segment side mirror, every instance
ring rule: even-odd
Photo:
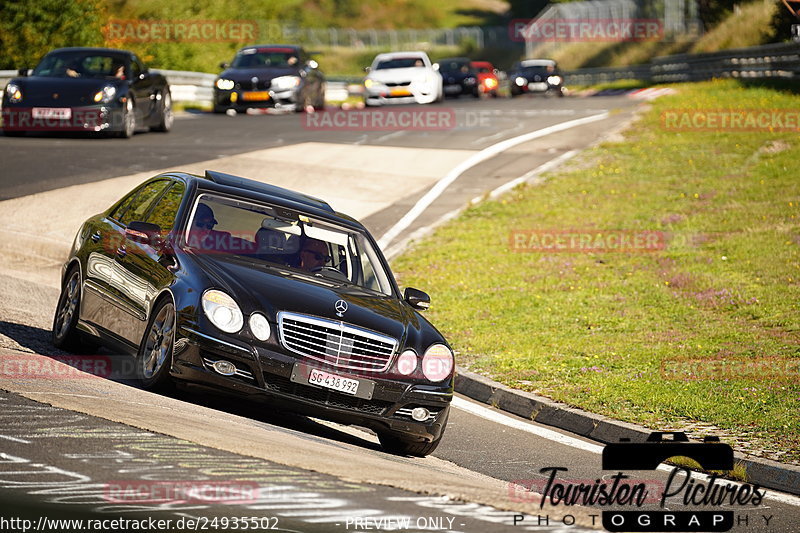
[[[421,310],[427,310],[430,306],[430,298],[428,294],[420,290],[409,287],[404,290],[404,300],[410,304],[413,308]]]
[[[18,70],[18,75],[23,77],[27,77],[28,75],[29,70],[28,67],[23,67]]]
[[[364,68],[364,72],[369,73],[371,71],[371,67],[369,66],[365,67]]]
[[[440,65],[438,63],[434,63],[432,66],[433,70],[438,71],[439,71]]]
[[[307,62],[307,66],[311,69],[316,69],[319,67],[318,62],[312,59]]]
[[[229,68],[229,63],[226,62],[222,62],[219,64],[220,68],[225,69]]]
[[[161,235],[161,229],[158,225],[150,223],[138,221],[133,221],[126,227],[126,237],[135,242],[148,245],[159,250],[163,249],[164,241]]]

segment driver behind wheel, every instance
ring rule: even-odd
[[[304,242],[300,252],[300,268],[307,271],[311,271],[320,268],[331,261],[327,244],[323,241],[315,239],[308,239]]]

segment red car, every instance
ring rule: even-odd
[[[490,95],[493,97],[498,97],[498,90],[499,82],[497,76],[497,71],[491,63],[483,61],[473,61],[470,65],[477,73],[479,94],[482,96],[486,96]]]

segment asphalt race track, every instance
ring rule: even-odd
[[[614,474],[601,469],[601,444],[516,417],[457,396],[443,443],[432,456],[423,459],[392,456],[382,451],[375,436],[367,431],[275,411],[265,404],[248,405],[184,389],[168,396],[149,393],[127,383],[88,376],[84,379],[14,379],[0,371],[0,531],[62,531],[49,519],[172,520],[149,530],[200,530],[267,529],[285,531],[556,531],[575,532],[602,529],[601,508],[540,504],[539,496],[519,487],[542,490],[549,474],[540,470],[560,466],[559,480],[588,483]],[[330,121],[298,114],[241,115],[181,114],[170,134],[138,134],[130,140],[37,134],[22,138],[0,137],[0,352],[2,359],[31,357],[51,364],[58,351],[49,344],[50,326],[58,292],[58,272],[78,225],[151,175],[164,170],[217,170],[270,182],[324,198],[335,208],[361,219],[377,239],[392,231],[382,244],[392,255],[410,238],[476,199],[518,178],[563,162],[599,140],[613,140],[644,103],[622,95],[590,98],[458,99],[427,107],[402,106],[392,112],[438,113],[446,127],[371,130],[345,123],[345,115],[330,115]],[[800,498],[767,490],[761,505],[721,507],[732,514],[733,531],[795,532],[800,521]],[[170,501],[166,490],[181,484],[207,484],[217,492],[182,501]],[[160,498],[129,502],[114,491],[137,483],[161,489]],[[663,488],[672,469],[638,472],[637,476]],[[681,494],[668,498],[662,511],[691,512],[699,507],[685,504]],[[430,292],[436,305],[436,287],[419,287]],[[403,217],[416,206],[418,217]]]

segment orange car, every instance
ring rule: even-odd
[[[483,61],[474,61],[469,65],[477,72],[479,93],[482,96],[490,95],[493,97],[498,97],[498,90],[499,82],[497,76],[497,71],[491,63]]]

